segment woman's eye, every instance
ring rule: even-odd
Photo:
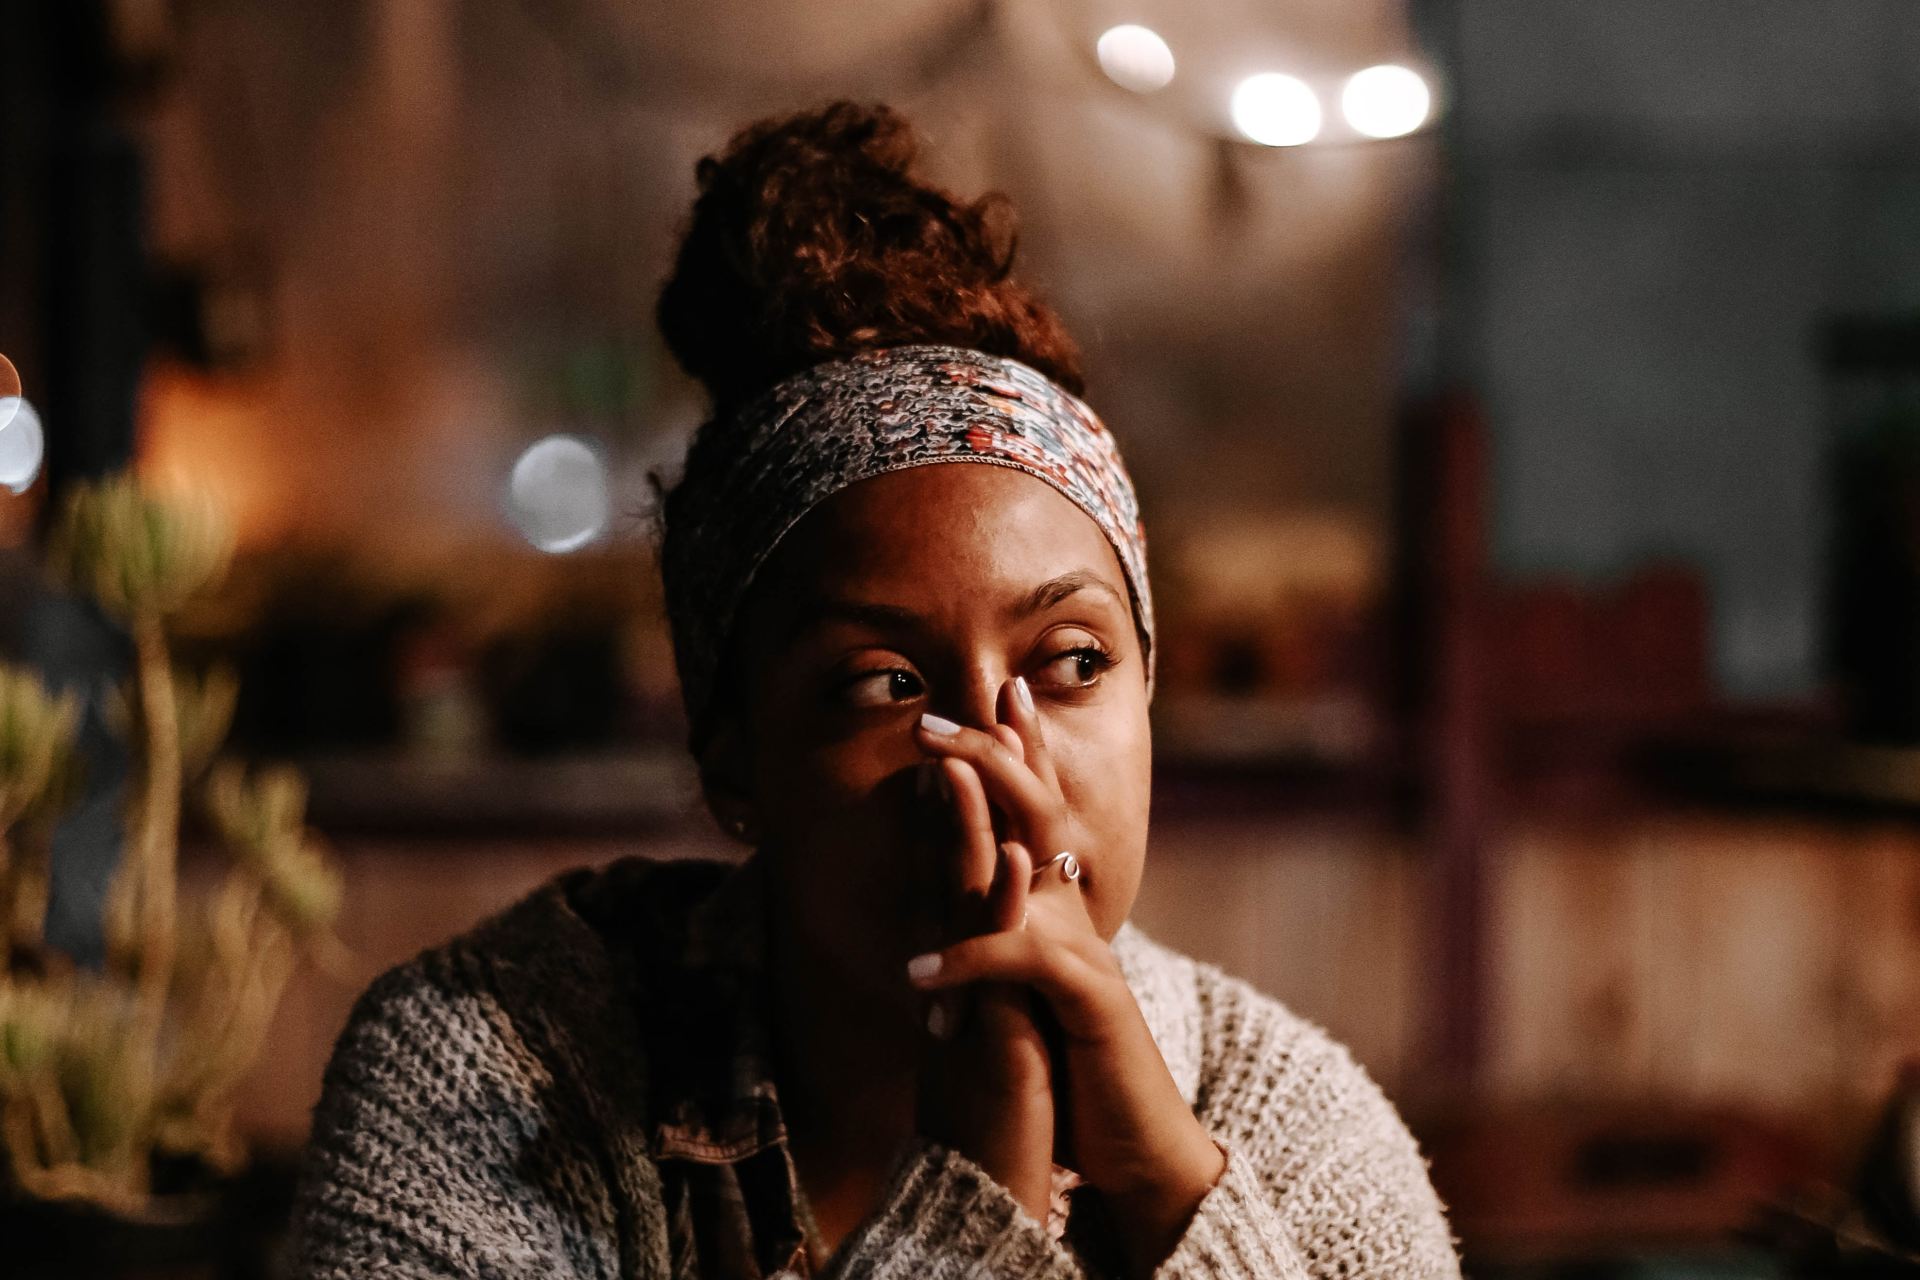
[[[1104,672],[1114,664],[1115,659],[1106,651],[1095,646],[1080,646],[1057,655],[1048,664],[1046,670],[1055,678],[1054,682],[1069,686],[1089,687],[1097,683]]]
[[[847,701],[857,706],[887,706],[916,697],[921,691],[920,681],[910,672],[899,668],[866,672],[849,680],[842,688],[842,694]]]

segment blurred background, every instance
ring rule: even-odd
[[[109,692],[131,667],[125,628],[42,570],[65,493],[127,468],[155,495],[209,493],[234,524],[231,572],[170,624],[176,652],[237,674],[229,752],[303,770],[314,837],[339,869],[338,956],[295,969],[234,1105],[249,1158],[238,1212],[163,1245],[224,1275],[273,1274],[285,1184],[333,1039],[366,981],[572,866],[627,855],[738,858],[698,803],[648,538],[652,470],[670,477],[705,406],[665,353],[650,319],[701,157],[748,120],[841,97],[891,102],[921,128],[929,171],[959,191],[1005,190],[1021,216],[1020,272],[1050,295],[1088,351],[1090,398],[1120,437],[1144,504],[1162,639],[1153,842],[1136,920],[1152,936],[1250,979],[1347,1043],[1421,1137],[1475,1277],[1892,1275],[1920,1246],[1920,19],[1907,0],[1215,0],[870,0],[624,4],[608,0],[75,0],[16,13],[0,46],[0,343],[23,393],[0,438],[0,655],[78,697],[86,784],[52,833],[45,940],[85,967],[109,950],[100,924],[140,763],[110,731]],[[218,861],[189,823],[179,852],[184,883]]]

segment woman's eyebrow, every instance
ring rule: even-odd
[[[1023,619],[1051,607],[1081,590],[1091,588],[1106,592],[1125,610],[1128,604],[1107,580],[1090,570],[1080,569],[1062,574],[1039,585],[1026,598],[1009,609],[1008,617],[1013,620]]]
[[[848,622],[883,631],[913,629],[923,620],[917,612],[903,607],[877,603],[821,597],[813,600],[795,614],[786,632],[789,641],[830,622]]]
[[[911,630],[924,624],[924,617],[915,610],[896,605],[819,596],[796,614],[787,630],[787,638],[791,640],[816,627],[832,621],[842,621],[870,627],[876,630]],[[1083,569],[1070,571],[1043,582],[1022,598],[1009,606],[1005,616],[1012,621],[1024,619],[1053,606],[1082,590],[1093,589],[1104,592],[1125,610],[1126,602],[1109,582],[1092,571]]]

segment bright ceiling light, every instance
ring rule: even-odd
[[[1385,64],[1359,71],[1347,80],[1342,95],[1342,110],[1347,121],[1355,131],[1372,138],[1392,138],[1412,133],[1426,121],[1431,107],[1431,93],[1425,81],[1415,72],[1403,66]]]
[[[1137,93],[1150,93],[1165,87],[1174,78],[1175,64],[1171,49],[1160,35],[1145,26],[1126,24],[1113,27],[1099,37],[1096,50],[1101,67],[1116,84]]]
[[[1230,109],[1233,125],[1248,139],[1269,146],[1293,146],[1309,142],[1319,134],[1322,121],[1321,107],[1312,89],[1298,78],[1277,72],[1253,74],[1240,82],[1231,94]]]

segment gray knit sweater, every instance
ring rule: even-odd
[[[752,927],[764,905],[756,880],[718,863],[660,863],[634,858],[566,874],[466,933],[382,974],[359,999],[329,1061],[297,1192],[293,1224],[294,1275],[319,1280],[361,1276],[656,1280],[809,1273],[790,1212],[801,1193],[761,1056],[761,1015],[734,979],[760,961]],[[1182,1095],[1227,1155],[1227,1165],[1154,1280],[1302,1280],[1306,1277],[1458,1278],[1456,1244],[1415,1142],[1388,1100],[1341,1044],[1243,981],[1161,945],[1128,921],[1111,944]],[[1033,1276],[1064,1280],[1120,1274],[1095,1190],[1082,1186],[1043,1224],[966,1155],[921,1137],[901,1152],[877,1210],[847,1238],[821,1274],[832,1279]]]

